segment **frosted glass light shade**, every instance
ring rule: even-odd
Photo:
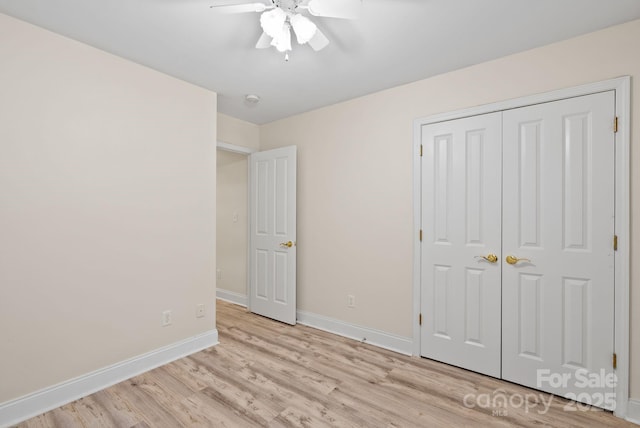
[[[296,14],[290,17],[290,22],[296,35],[297,40],[299,44],[304,44],[309,42],[313,38],[317,31],[317,27],[312,21],[300,14]]]
[[[280,52],[286,52],[291,50],[291,36],[290,27],[288,24],[284,24],[281,29],[279,33],[272,39],[271,45],[275,47]]]
[[[263,13],[260,18],[260,23],[263,30],[266,34],[273,38],[279,37],[277,36],[282,33],[285,22],[287,18],[287,14],[280,8],[277,7],[269,11]]]

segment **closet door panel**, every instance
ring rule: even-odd
[[[612,363],[614,328],[614,258],[613,247],[614,225],[614,137],[612,127],[615,114],[613,91],[506,111],[503,116],[503,249],[502,300],[503,334],[502,371],[504,379],[542,390],[602,406],[601,397],[614,392],[612,386],[582,386],[581,377],[588,375],[601,377],[613,374]],[[565,382],[553,382],[549,376],[564,376]]]
[[[421,333],[421,352],[423,356],[493,376],[500,377],[500,238],[501,216],[500,204],[501,192],[501,113],[495,113],[424,126],[422,132],[423,142],[422,223],[423,227],[422,264],[422,303],[423,323]],[[494,262],[485,259],[490,254],[497,254],[498,260]]]

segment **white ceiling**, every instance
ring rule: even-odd
[[[323,51],[315,52],[308,46],[294,45],[289,63],[274,49],[256,50],[254,46],[261,33],[258,14],[223,15],[212,12],[210,4],[243,3],[235,0],[0,0],[0,11],[219,93],[219,112],[257,124],[261,124],[391,87],[425,78],[621,23],[640,18],[640,0],[364,0],[364,16],[355,21],[326,18],[312,18],[332,42]],[[256,106],[248,106],[244,100],[245,94],[258,94],[262,101]]]

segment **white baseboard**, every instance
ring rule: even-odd
[[[640,425],[640,400],[630,399],[628,402],[626,415],[625,419],[630,422]]]
[[[0,427],[7,427],[61,406],[68,403],[165,364],[218,344],[218,333],[216,329],[155,350],[150,352],[83,375],[8,402],[0,403]]]
[[[297,322],[303,325],[305,325],[335,334],[360,341],[366,338],[366,343],[407,355],[412,355],[412,347],[413,343],[410,338],[401,337],[377,330],[348,323],[308,312],[298,310],[296,313]],[[216,289],[216,298],[225,301],[247,307],[247,296],[237,293],[220,289]]]
[[[360,341],[406,355],[412,355],[412,349],[413,343],[411,338],[402,337],[381,331],[348,323],[338,320],[299,310],[297,313],[297,322],[304,325],[315,328],[335,334]]]
[[[242,294],[220,289],[216,289],[216,298],[223,300],[239,305],[246,307],[247,305],[247,296]]]

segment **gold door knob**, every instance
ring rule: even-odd
[[[510,255],[509,254],[506,258],[506,262],[509,264],[513,265],[519,262],[531,262],[531,260],[530,259],[522,258],[518,258],[514,256]]]
[[[489,254],[486,256],[475,256],[476,259],[483,259],[491,263],[495,263],[499,260],[498,259],[497,255],[493,254]]]
[[[286,242],[280,243],[280,246],[285,247],[291,248],[295,244],[291,241]]]

